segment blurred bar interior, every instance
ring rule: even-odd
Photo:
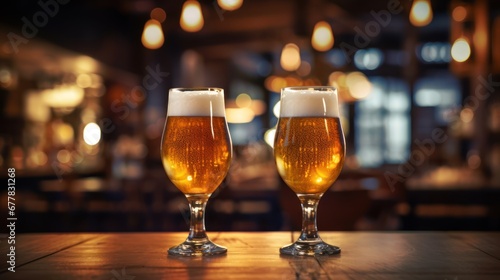
[[[16,210],[22,222],[18,232],[124,231],[183,231],[187,230],[188,208],[185,198],[168,180],[162,167],[159,149],[164,122],[168,88],[174,87],[214,86],[225,88],[227,117],[234,146],[234,159],[228,177],[209,202],[207,210],[207,230],[240,230],[251,231],[300,229],[299,201],[278,176],[272,154],[272,145],[279,107],[280,88],[294,85],[332,85],[338,87],[347,145],[347,160],[340,178],[324,196],[320,204],[318,225],[320,230],[500,230],[500,2],[491,0],[382,0],[372,1],[350,0],[252,0],[166,1],[160,0],[90,1],[42,0],[37,1],[6,1],[0,11],[0,154],[1,178],[7,178],[7,168],[16,167]],[[6,186],[1,191],[1,209],[7,209]]]

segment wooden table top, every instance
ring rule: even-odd
[[[181,242],[187,237],[187,232],[170,233],[138,233],[20,234],[16,237],[16,262],[15,273],[9,271],[5,258],[9,248],[6,239],[1,240],[0,246],[2,259],[0,266],[0,279],[104,279],[108,280],[173,279],[375,279],[439,279],[443,280],[486,279],[500,279],[500,232],[319,232],[326,242],[342,247],[342,254],[334,256],[304,257],[279,256],[278,248],[295,240],[299,232],[209,232],[209,237],[215,242],[228,248],[228,254],[223,256],[190,258],[167,256],[166,249]]]

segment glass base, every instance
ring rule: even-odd
[[[180,244],[169,249],[168,252],[169,255],[182,256],[204,256],[219,255],[227,253],[227,248],[218,245],[214,243],[209,240],[203,242],[192,242],[186,241]]]
[[[304,256],[327,255],[333,255],[338,254],[342,251],[338,246],[330,245],[322,241],[317,243],[306,243],[298,241],[297,242],[280,248],[280,253],[282,254],[296,256]]]

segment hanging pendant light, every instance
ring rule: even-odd
[[[454,60],[458,62],[463,62],[467,60],[470,56],[471,54],[471,50],[470,45],[468,41],[465,37],[461,36],[453,43],[451,50],[451,55]]]
[[[281,54],[280,61],[281,66],[284,70],[289,71],[293,71],[297,70],[300,66],[301,60],[299,47],[296,44],[290,43],[284,46]]]
[[[314,28],[311,40],[311,43],[314,49],[322,52],[330,50],[333,47],[334,43],[334,39],[332,30],[330,24],[324,21],[317,22]]]
[[[228,11],[233,11],[238,9],[242,6],[243,2],[243,0],[217,0],[217,2],[220,8],[221,8]]]
[[[430,4],[430,0],[415,0],[412,5],[409,18],[412,25],[419,27],[425,26],[429,24],[432,20],[433,18],[433,14],[432,9]]]
[[[181,16],[180,23],[182,29],[188,32],[196,32],[202,29],[204,22],[203,14],[202,13],[199,1],[189,0],[184,3]]]
[[[161,47],[163,45],[164,41],[164,36],[160,22],[154,19],[150,19],[145,24],[141,39],[143,46],[149,49],[157,49]]]
[[[165,21],[166,17],[166,13],[164,9],[157,7],[158,8],[154,8],[150,13],[151,20],[152,19],[154,19],[162,23]]]

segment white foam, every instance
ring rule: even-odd
[[[296,87],[294,88],[283,88],[281,95],[281,105],[280,116],[283,117],[339,117],[338,98],[336,89],[332,88],[329,90],[316,90],[313,88],[304,87],[302,88]]]
[[[216,90],[204,90],[188,91],[181,89],[171,89],[169,92],[169,98],[167,112],[167,116],[216,116],[223,117],[225,116],[224,103],[224,95],[222,89]]]

